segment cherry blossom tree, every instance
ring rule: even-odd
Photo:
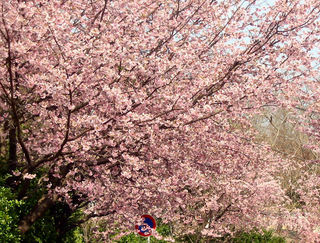
[[[304,239],[312,240],[319,239],[319,234],[314,232],[320,220],[310,214],[314,209],[307,207],[292,215],[287,205],[288,199],[276,175],[277,170],[290,166],[290,160],[273,153],[268,145],[258,145],[253,142],[254,133],[250,124],[250,117],[265,106],[293,107],[296,103],[295,97],[304,96],[302,88],[318,74],[311,64],[316,58],[311,51],[318,47],[320,5],[317,0],[301,1],[275,0],[272,6],[257,0],[229,0],[225,1],[203,0],[180,0],[86,1],[82,0],[22,1],[1,1],[0,42],[1,64],[0,81],[0,119],[10,143],[10,168],[21,185],[19,195],[22,199],[35,173],[46,171],[41,181],[48,189],[48,194],[44,195],[30,214],[21,220],[20,229],[23,233],[58,200],[66,201],[72,208],[82,208],[88,217],[101,217],[112,226],[116,223],[118,228],[131,229],[142,214],[147,213],[178,224],[177,231],[192,232],[215,236],[231,233],[236,229],[269,226],[272,222],[296,229]],[[307,187],[313,192],[318,184]],[[309,193],[306,200],[311,200],[313,194]]]

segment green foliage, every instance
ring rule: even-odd
[[[44,216],[36,221],[28,232],[25,234],[23,242],[27,243],[40,242],[38,243],[53,242],[58,242],[62,241],[68,243],[80,243],[84,242],[82,234],[80,227],[74,227],[67,231],[65,236],[61,240],[57,231],[57,224],[58,220],[62,217],[67,220],[65,227],[69,227],[70,225],[74,224],[81,218],[82,214],[79,210],[75,212],[69,217],[67,214],[66,204],[62,203],[56,203],[55,206],[48,210]]]
[[[238,234],[235,238],[230,241],[233,243],[284,243],[285,241],[285,239],[279,236],[275,236],[273,233],[273,231],[265,231],[264,229],[263,233],[259,233],[258,231],[254,230],[253,231],[247,232],[243,232]]]
[[[39,219],[33,224],[31,228],[24,236],[23,242],[27,243],[31,243],[35,242],[39,243],[46,242],[56,242],[57,238],[57,235],[55,229],[54,218],[48,213],[46,213],[43,217]]]
[[[1,187],[5,187],[6,181],[10,176],[11,178],[11,175],[4,173],[5,174],[1,174],[0,179],[0,185]],[[0,165],[1,167],[1,163]]]
[[[169,224],[164,224],[162,220],[163,219],[158,219],[157,222],[157,226],[156,231],[162,236],[166,237],[171,235],[172,234],[171,225]]]
[[[30,229],[23,237],[23,242],[27,243],[40,242],[38,243],[45,242],[55,242],[57,238],[57,235],[55,227],[55,222],[54,218],[51,214],[51,212],[47,212],[43,217],[39,219],[34,223]],[[44,193],[46,193],[46,189],[38,183],[42,173],[38,171],[36,178],[32,179],[29,186],[24,202],[23,212],[21,216],[22,217],[28,214],[32,210]]]
[[[28,243],[39,242],[37,243],[55,242],[59,242],[59,236],[56,231],[55,222],[54,216],[49,212],[44,216],[44,217],[36,221],[34,225],[32,227],[26,234],[24,238],[23,242]],[[82,243],[84,242],[82,232],[80,227],[76,227],[67,232],[62,241],[62,242],[67,243]]]
[[[18,224],[21,219],[31,211],[38,201],[46,191],[45,186],[41,183],[39,183],[40,177],[47,171],[38,171],[36,178],[30,180],[30,185],[28,186],[28,190],[23,200],[17,200],[17,193],[23,187],[23,183],[13,192],[7,187],[6,182],[11,175],[7,173],[6,159],[0,158],[1,169],[0,172],[0,242],[10,243],[15,242],[35,243],[36,242],[42,243],[49,242],[59,242],[59,236],[56,229],[56,223],[58,219],[66,215],[66,206],[62,203],[58,203],[51,209],[46,212],[44,216],[36,221],[28,232],[22,236],[18,229]],[[71,243],[82,243],[83,241],[82,233],[79,227],[71,227],[63,239],[63,242]],[[71,224],[75,224],[82,215],[82,212],[77,211],[70,216],[72,217],[66,217]]]
[[[80,227],[78,227],[73,230],[69,231],[66,235],[66,236],[63,241],[65,243],[84,243],[83,235]]]
[[[167,237],[172,236],[175,238],[176,242],[187,243],[195,243],[193,242],[202,243],[208,242],[213,243],[221,243],[225,242],[236,243],[285,243],[285,239],[279,236],[276,236],[272,230],[264,230],[261,232],[256,229],[248,232],[243,231],[238,233],[233,237],[230,237],[229,235],[219,238],[200,237],[196,234],[192,235],[184,235],[176,237],[172,235],[171,224],[164,224],[161,219],[157,219],[157,232],[162,236]],[[147,242],[147,238],[134,233],[121,237],[123,238],[115,242],[119,243],[143,243]],[[155,243],[163,243],[168,242],[163,240],[158,240],[152,236],[150,242]]]
[[[269,231],[263,230],[262,233],[257,230],[251,230],[253,231],[245,232],[241,232],[237,233],[234,237],[231,237],[227,235],[223,237],[219,238],[205,238],[197,239],[198,235],[185,235],[176,239],[178,243],[179,242],[191,243],[195,242],[200,243],[208,242],[213,243],[221,243],[225,242],[234,243],[286,243],[285,239],[279,236],[274,235],[274,231]]]
[[[148,241],[141,236],[136,235],[138,234],[131,233],[131,234],[124,236],[119,240],[115,242],[120,243],[124,243],[128,242],[137,243],[147,242]]]
[[[9,188],[6,188],[1,186],[0,189],[0,242],[19,242],[21,238],[17,227],[18,225],[19,220],[19,216],[23,202],[15,199],[13,194]]]
[[[210,242],[211,243],[220,243],[224,242],[237,243],[284,243],[286,242],[284,238],[274,235],[273,231],[264,231],[261,233],[256,230],[253,230],[249,232],[241,232],[237,234],[232,238],[228,237],[228,236],[220,238],[200,238],[196,235],[185,235],[182,237],[176,238],[176,242],[193,243],[195,242],[200,243]],[[121,238],[121,239],[115,242],[119,243],[147,243],[147,238],[138,235],[133,233],[128,235]],[[163,243],[168,242],[163,240],[158,240],[152,236],[149,242],[156,243]]]
[[[147,243],[147,237],[143,237],[137,234],[133,233],[130,234],[125,236],[124,236],[119,240],[115,242],[119,243]],[[153,243],[165,243],[168,241],[163,240],[159,240],[152,236],[150,238],[150,242]]]

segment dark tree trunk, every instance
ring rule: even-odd
[[[16,133],[16,129],[15,127],[11,127],[9,131],[9,160],[8,158],[9,166],[9,171],[15,170],[17,167],[17,142]]]
[[[67,204],[63,203],[64,204],[59,203],[55,205],[53,212],[58,217],[55,217],[55,223],[56,231],[58,236],[57,241],[59,242],[63,242],[63,238],[64,238],[67,232],[71,230],[73,225],[69,222],[69,217],[72,215],[73,211]],[[62,213],[61,211],[62,209]]]
[[[52,207],[57,203],[58,196],[56,194],[53,198],[49,198],[48,195],[43,195],[31,212],[22,219],[19,223],[19,227],[18,227],[22,234],[26,233],[31,227],[35,221],[42,217],[50,208],[56,209],[59,207]],[[58,235],[59,239],[64,237],[65,233],[68,231],[67,222],[72,213],[71,209],[69,207],[64,209],[64,213],[58,212],[54,213],[60,218],[55,219],[56,228]],[[52,176],[51,172],[49,172],[49,179],[51,183],[52,183],[54,187],[61,185],[62,180]],[[19,193],[20,200],[26,193],[28,189],[30,184],[28,179],[25,183]],[[71,164],[61,167],[61,177],[64,178],[71,169]]]
[[[17,168],[17,145],[16,128],[12,125],[11,124],[9,128],[8,122],[6,125],[5,123],[5,129],[9,129],[8,139],[9,145],[9,151],[7,163],[8,163],[8,168],[7,166],[8,171],[6,172],[10,173]],[[10,177],[6,179],[6,185],[12,188],[15,189],[17,188],[16,179],[15,177]]]
[[[20,200],[25,196],[29,188],[30,184],[30,180],[24,180],[23,182],[22,180],[22,185],[18,194],[18,195],[17,199]]]
[[[43,216],[48,209],[54,205],[56,198],[50,199],[47,195],[43,195],[41,199],[39,200],[37,204],[30,213],[21,220],[18,227],[22,234],[26,233],[31,227],[35,221]]]

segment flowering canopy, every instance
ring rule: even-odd
[[[202,222],[202,234],[215,235],[227,233],[234,227],[269,226],[271,219],[297,230],[305,237],[315,239],[314,229],[319,222],[300,210],[294,215],[285,207],[288,200],[275,175],[278,170],[290,165],[289,161],[273,154],[267,146],[253,144],[254,135],[250,129],[250,117],[263,106],[276,105],[283,107],[295,106],[302,87],[312,81],[317,74],[311,64],[315,59],[311,52],[318,44],[320,6],[317,0],[301,1],[275,0],[273,6],[250,0],[228,0],[224,1],[204,0],[150,0],[86,1],[82,0],[22,1],[1,1],[0,42],[1,69],[0,73],[1,123],[9,122],[15,130],[19,146],[18,157],[25,178],[29,178],[41,168],[48,168],[46,178],[51,198],[66,200],[73,208],[84,202],[91,202],[86,209],[87,215],[104,217],[111,223],[116,222],[125,228],[132,227],[135,219],[146,213],[185,225],[191,232]]]

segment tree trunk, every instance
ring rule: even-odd
[[[9,145],[9,151],[8,159],[7,164],[8,162],[8,172],[10,173],[17,168],[17,144],[16,129],[13,125],[9,125],[8,123],[6,124],[5,125],[5,129],[9,129],[8,139]],[[14,190],[17,188],[16,179],[15,177],[10,177],[6,179],[6,185],[14,189]]]
[[[56,216],[55,217],[55,223],[57,235],[57,242],[63,242],[63,239],[68,231],[74,228],[72,223],[68,222],[70,217],[74,211],[70,208],[68,204],[64,203],[61,204],[56,204],[54,208],[53,206],[53,211]],[[61,209],[62,209],[63,213],[61,213]]]
[[[30,184],[30,180],[24,180],[23,182],[22,180],[22,185],[17,197],[19,199],[17,200],[22,200],[22,199],[26,194],[29,188]]]
[[[11,128],[10,126],[9,135],[9,168],[10,172],[11,170],[15,170],[17,166],[17,143],[16,132],[16,128],[12,126]]]
[[[7,143],[6,139],[4,139],[2,138],[4,133],[4,131],[2,127],[0,127],[0,158],[1,158],[5,157],[6,153],[6,143]]]
[[[45,213],[54,203],[56,199],[56,197],[54,198],[53,199],[48,197],[48,195],[43,195],[41,199],[39,200],[37,204],[30,213],[23,218],[20,222],[18,227],[22,234],[26,233],[31,227],[36,220],[42,217]]]

